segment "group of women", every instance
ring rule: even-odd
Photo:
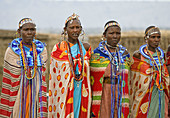
[[[135,51],[133,55],[133,59],[130,59],[130,55],[126,48],[119,44],[121,37],[121,28],[118,22],[114,21],[110,21],[105,24],[102,41],[100,42],[98,47],[91,52],[91,46],[87,43],[81,42],[78,37],[83,34],[83,29],[78,15],[74,14],[66,19],[63,34],[63,39],[60,43],[55,44],[51,53],[50,65],[49,86],[48,108],[47,105],[47,86],[45,81],[45,77],[47,57],[46,45],[40,41],[36,39],[36,25],[31,18],[25,18],[20,21],[18,30],[19,38],[14,39],[10,44],[5,53],[3,74],[2,89],[0,105],[0,117],[5,118],[43,118],[47,117],[52,118],[90,118],[88,117],[100,118],[168,118],[169,88],[169,77],[168,70],[170,73],[170,45],[169,47],[166,56],[159,46],[161,39],[161,33],[158,27],[150,26],[146,29],[144,39],[147,43],[141,46],[138,51]]]

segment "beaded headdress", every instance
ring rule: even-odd
[[[22,19],[19,23],[19,28],[21,28],[24,24],[29,23],[31,23],[35,25],[35,24],[31,18],[26,18]]]
[[[154,27],[150,29],[145,33],[146,38],[150,38],[148,37],[151,36],[153,34],[161,34],[159,28],[158,27]]]
[[[74,14],[70,16],[66,19],[65,24],[66,25],[69,21],[73,21],[75,19],[80,21],[79,18],[79,16],[77,14],[73,13]]]
[[[112,26],[116,26],[120,27],[120,25],[116,22],[110,22],[112,23],[108,23],[104,28],[104,33],[108,27]]]

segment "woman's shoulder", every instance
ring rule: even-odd
[[[88,51],[90,49],[91,45],[90,44],[86,42],[82,42],[83,45],[86,51]]]
[[[18,63],[20,59],[19,55],[16,54],[11,48],[12,47],[8,47],[6,50],[4,57],[4,61],[5,61],[14,66],[19,67],[20,67],[20,64]]]
[[[133,53],[133,57],[140,59],[141,59],[141,54],[139,50],[138,50]]]
[[[122,51],[122,55],[125,56],[130,56],[130,55],[126,47],[125,47],[120,44],[119,43],[119,47],[118,47],[120,51],[121,53]]]
[[[129,53],[127,49],[126,48],[123,54],[124,55],[128,55]]]
[[[170,45],[168,45],[168,49],[167,52],[170,52]]]

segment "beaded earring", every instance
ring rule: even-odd
[[[63,41],[67,41],[66,40],[67,31],[64,29],[61,34],[60,38],[61,42]],[[65,44],[64,47],[65,49]]]
[[[61,34],[60,39],[61,41],[65,41],[66,39],[66,34],[67,34],[65,30],[63,30]]]
[[[18,32],[16,32],[15,34],[16,40],[18,37]]]
[[[64,30],[64,37],[63,38],[65,42],[66,40],[66,38],[67,32],[68,31]]]
[[[148,43],[148,42],[147,38],[145,42]]]
[[[64,37],[63,39],[64,32],[63,30],[60,36],[60,41],[63,41]]]
[[[102,35],[101,40],[104,41],[107,39],[103,36],[105,35]]]
[[[80,36],[82,36],[82,41],[84,41],[84,38],[85,34],[84,30],[82,30]]]
[[[37,38],[36,33],[34,37],[36,41]]]
[[[16,31],[15,36],[17,38],[21,38],[21,35],[17,32],[19,31]]]

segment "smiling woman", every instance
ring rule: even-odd
[[[51,54],[50,74],[49,85],[49,110],[48,114],[49,118],[54,118],[58,117],[65,118],[63,117],[80,118],[88,118],[90,117],[91,95],[90,80],[89,67],[89,61],[91,53],[91,48],[89,44],[88,43],[84,43],[79,40],[79,35],[81,35],[82,29],[82,28],[78,15],[74,14],[72,16],[68,17],[65,23],[64,31],[63,33],[64,37],[63,41],[58,43],[55,45]],[[67,34],[67,39],[66,37]]]
[[[35,38],[36,30],[36,26],[32,19],[28,18],[23,18],[19,23],[19,27],[18,32],[20,36],[20,37],[13,40],[10,45],[7,49],[5,54],[4,61],[4,62],[2,89],[0,107],[0,117],[11,118],[47,118],[47,104],[46,89],[45,74],[47,58],[47,51],[43,43],[38,40],[34,39]]]

